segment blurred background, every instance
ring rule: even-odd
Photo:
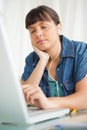
[[[62,34],[69,38],[70,39],[87,42],[87,0],[0,0],[0,21],[3,22],[4,25],[10,42],[9,43],[12,53],[13,58],[15,63],[16,69],[17,67],[19,77],[20,77],[23,71],[25,63],[25,58],[33,49],[31,45],[31,43],[28,31],[25,27],[25,17],[28,12],[33,8],[39,5],[47,5],[51,7],[59,14],[62,25]],[[1,46],[1,42],[0,44]]]

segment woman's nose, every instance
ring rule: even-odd
[[[38,30],[36,35],[39,37],[43,36],[42,35],[42,31],[40,30]]]

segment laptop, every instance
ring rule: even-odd
[[[5,123],[10,124],[8,123],[17,124],[31,124],[36,123],[47,120],[55,118],[58,118],[66,115],[71,111],[67,108],[63,109],[56,109],[42,110],[36,107],[27,107],[24,96],[21,86],[20,82],[19,82],[17,70],[16,70],[14,62],[14,58],[12,57],[11,50],[9,44],[8,36],[7,36],[5,28],[3,24],[0,24],[0,122],[4,124]]]

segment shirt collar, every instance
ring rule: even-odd
[[[73,41],[68,39],[69,38],[64,37],[66,36],[61,35],[60,38],[61,38],[62,46],[62,52],[61,53],[62,57],[74,57],[75,55],[74,54],[74,50]]]

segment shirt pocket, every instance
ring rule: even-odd
[[[73,94],[75,91],[75,86],[73,82],[71,81],[67,81],[69,82],[65,82],[63,83],[64,85],[65,90],[67,95]]]

